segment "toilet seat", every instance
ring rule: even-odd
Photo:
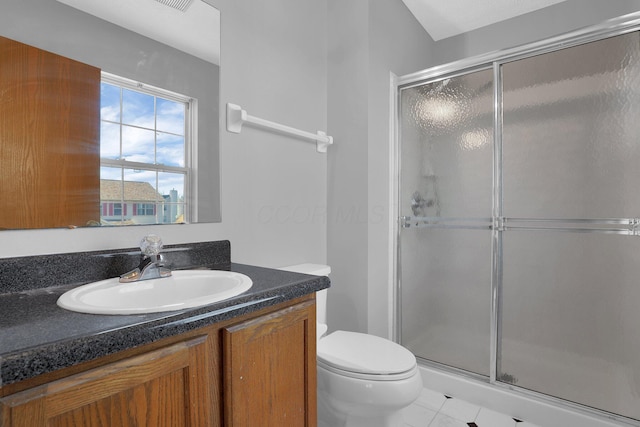
[[[371,335],[354,332],[342,331],[336,331],[320,339],[317,346],[317,360],[318,366],[337,374],[355,378],[382,381],[390,381],[408,378],[415,374],[417,370],[417,365],[415,357],[410,351],[396,343],[386,339]]]
[[[366,374],[344,370],[333,367],[319,360],[317,362],[317,367],[333,373],[342,377],[345,377],[370,381],[398,381],[410,378],[418,373],[418,369],[417,365],[405,372],[393,374]]]

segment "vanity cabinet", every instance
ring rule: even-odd
[[[15,427],[31,427],[120,426],[124,427],[145,426],[204,426],[211,413],[209,405],[198,405],[198,400],[210,400],[210,385],[207,380],[208,362],[207,339],[205,335],[174,344],[170,346],[112,363],[27,390],[2,399],[3,425]]]
[[[301,305],[287,308],[228,327],[223,329],[223,354],[225,427],[247,427],[316,426],[316,357],[315,306],[311,301]]]
[[[0,390],[0,427],[182,427],[222,427],[261,426],[314,427],[316,423],[315,307],[313,295],[304,297],[131,350],[89,363],[91,368],[79,371],[74,367],[53,373],[54,381],[46,374],[46,383],[37,377],[27,381],[29,389],[19,384],[11,386],[12,394]]]

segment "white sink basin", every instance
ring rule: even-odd
[[[72,311],[95,314],[137,314],[170,311],[203,306],[224,300],[240,294],[251,288],[252,280],[247,276],[239,273],[215,270],[183,270],[172,272],[172,276],[164,278],[127,283],[119,283],[119,278],[114,278],[92,283],[75,288],[61,295],[57,302],[58,306]]]

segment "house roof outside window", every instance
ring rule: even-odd
[[[100,197],[101,201],[112,201],[116,202],[127,201],[144,202],[155,203],[164,201],[164,197],[154,189],[150,183],[146,182],[112,180],[111,180],[102,179],[100,182]],[[124,197],[122,197],[122,191],[124,187]]]

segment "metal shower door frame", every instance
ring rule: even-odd
[[[402,277],[401,270],[402,256],[401,249],[403,228],[407,228],[408,218],[400,216],[401,196],[401,143],[402,139],[400,110],[402,90],[428,84],[482,70],[493,69],[493,136],[493,170],[492,219],[477,219],[466,225],[470,228],[491,230],[491,262],[490,373],[489,377],[433,362],[428,363],[442,369],[511,390],[541,400],[570,407],[578,411],[602,416],[602,411],[499,381],[501,357],[500,353],[502,304],[503,232],[509,230],[552,230],[587,233],[593,232],[615,234],[640,235],[640,219],[634,218],[590,220],[579,219],[553,220],[558,226],[548,229],[548,221],[528,218],[505,218],[503,214],[503,155],[502,65],[522,59],[640,30],[640,11],[605,21],[600,24],[532,43],[472,57],[403,76],[392,76],[391,82],[392,96],[391,109],[393,165],[393,190],[394,206],[392,231],[395,237],[393,264],[395,272],[392,292],[394,303],[393,323],[392,328],[394,341],[402,343],[402,310],[401,303]],[[457,220],[450,218],[420,218],[427,226],[447,228],[447,221]],[[629,422],[629,418],[619,417],[620,421]]]

